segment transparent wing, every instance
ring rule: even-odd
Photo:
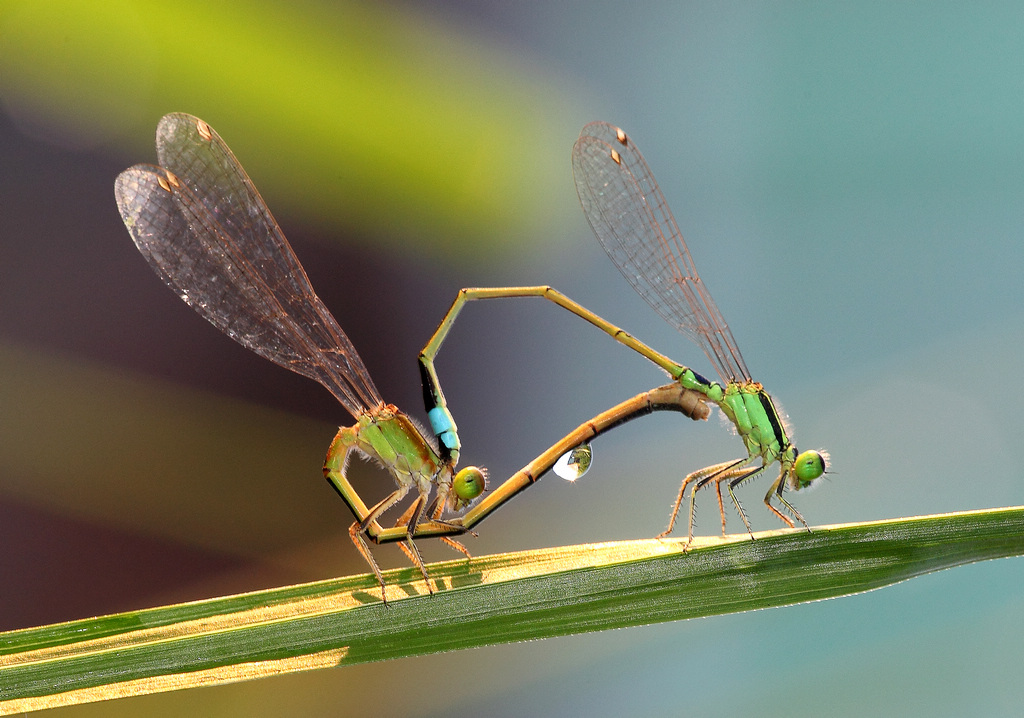
[[[663,195],[641,153],[620,129],[602,121],[585,125],[573,149],[572,158],[576,188],[585,214],[595,234],[614,263],[634,288],[663,318],[702,347],[723,381],[751,378],[730,330],[696,271],[691,256]]]
[[[248,176],[221,138],[201,120],[186,114],[170,114],[161,119],[157,133],[158,158],[163,166],[137,165],[122,172],[115,181],[115,194],[120,214],[136,245],[157,274],[191,307],[233,339],[271,361],[323,384],[355,416],[380,403],[381,398],[355,348],[315,293],[302,266]]]

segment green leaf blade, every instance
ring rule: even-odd
[[[764,532],[753,542],[747,536],[697,540],[688,552],[678,540],[651,540],[562,547],[439,563],[430,567],[436,590],[431,597],[413,568],[387,572],[389,605],[383,606],[373,576],[363,575],[207,600],[0,634],[0,714],[95,700],[255,678],[284,672],[397,658],[458,649],[774,607],[858,593],[966,563],[1024,554],[1024,507],[1018,507],[817,528],[813,531]]]

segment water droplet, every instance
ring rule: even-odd
[[[558,476],[568,481],[574,481],[585,475],[590,468],[593,458],[593,452],[590,444],[583,444],[573,449],[561,456],[552,468]]]

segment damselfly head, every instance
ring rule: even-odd
[[[486,484],[487,471],[480,467],[471,466],[461,469],[453,478],[451,491],[449,495],[449,502],[452,510],[457,512],[465,508],[484,492]]]
[[[800,490],[809,487],[825,474],[828,464],[828,452],[811,450],[800,453],[796,458],[790,471],[789,484],[791,489]]]

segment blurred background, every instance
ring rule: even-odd
[[[568,156],[582,124],[600,118],[626,128],[648,159],[751,370],[788,410],[800,448],[828,448],[834,468],[821,488],[792,498],[813,525],[1024,503],[1014,393],[1023,366],[1024,8],[1018,3],[810,3],[410,2],[172,3],[3,0],[0,15],[0,628],[5,630],[366,571],[345,533],[352,517],[321,479],[321,461],[335,430],[352,419],[320,386],[257,357],[208,325],[164,287],[134,248],[113,204],[113,177],[131,163],[156,161],[152,138],[160,115],[185,110],[210,122],[231,146],[275,213],[320,294],[356,345],[385,398],[423,420],[415,357],[461,286],[549,283],[668,354],[710,375],[707,359],[636,296],[604,255],[578,208]],[[865,595],[788,608],[346,668],[66,709],[61,715],[449,715],[787,715],[1017,715],[1021,701],[1024,561],[1006,560],[947,571]],[[470,305],[443,350],[438,369],[464,443],[463,462],[487,465],[494,480],[506,477],[584,419],[664,380],[657,370],[570,315],[538,299]],[[704,425],[667,414],[633,422],[595,443],[595,468],[575,486],[550,476],[486,521],[468,547],[476,554],[593,541],[651,537],[661,531],[684,473],[742,454],[741,443],[714,418]],[[369,500],[390,490],[390,478],[359,462],[352,471]],[[778,527],[760,505],[764,479],[741,492],[757,529]],[[699,503],[700,529],[717,531],[713,498]],[[394,545],[374,552],[386,567],[407,565]],[[454,557],[443,547],[423,541],[429,560]]]

